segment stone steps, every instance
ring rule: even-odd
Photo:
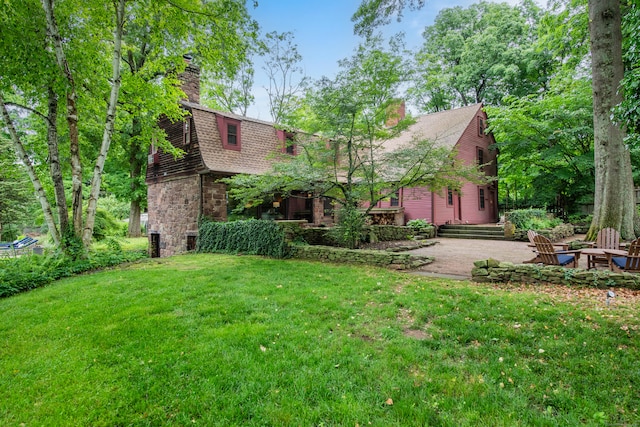
[[[438,237],[452,238],[469,239],[494,240],[513,240],[504,237],[504,231],[503,227],[495,226],[456,225],[443,225],[438,228]]]

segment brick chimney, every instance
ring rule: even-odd
[[[200,94],[200,71],[199,67],[192,63],[192,57],[189,55],[184,55],[183,57],[187,65],[183,73],[179,74],[179,79],[182,83],[181,87],[187,96],[187,100],[190,102],[199,104]]]
[[[405,101],[399,100],[390,104],[387,108],[387,117],[385,123],[386,127],[391,127],[396,126],[399,122],[405,118],[406,112]]]

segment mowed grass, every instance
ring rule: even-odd
[[[116,238],[116,240],[120,245],[123,250],[146,250],[148,247],[148,237],[144,236],[142,237],[128,237]],[[109,247],[104,239],[103,241],[94,242],[91,247],[95,250],[103,250]]]
[[[59,281],[53,285],[0,301],[0,426],[99,426],[274,425],[407,426],[632,425],[640,423],[640,364],[637,307],[583,306],[558,302],[536,293],[516,293],[467,282],[430,279],[378,269],[252,257],[205,254],[154,260]]]

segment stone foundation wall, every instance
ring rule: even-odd
[[[159,256],[164,257],[187,251],[187,235],[197,235],[198,227],[198,220],[200,209],[200,175],[195,175],[148,184],[148,232],[150,240],[150,251],[151,249],[151,234],[159,234],[160,242],[160,251]]]
[[[489,259],[475,262],[472,271],[472,280],[476,282],[486,282],[503,283],[512,282],[517,283],[550,284],[556,284],[583,287],[594,287],[598,288],[621,287],[632,289],[640,289],[640,275],[627,273],[615,273],[605,270],[594,270],[572,269],[555,266],[545,266],[534,264],[516,264]]]
[[[217,221],[227,221],[227,215],[226,184],[215,181],[222,177],[211,174],[201,175],[202,183],[202,215],[210,219]]]
[[[291,252],[292,257],[295,258],[325,262],[363,264],[372,265],[402,270],[416,268],[434,262],[432,257],[382,251],[368,250],[354,250],[324,246],[292,245]]]

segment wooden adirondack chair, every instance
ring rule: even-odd
[[[610,228],[604,228],[598,232],[594,248],[601,249],[620,249],[620,234],[616,229]],[[587,269],[595,268],[598,265],[609,265],[609,259],[605,256],[600,256],[594,255],[588,257],[588,262]]]
[[[539,234],[533,230],[528,230],[527,235],[530,243],[527,245],[532,248],[533,252],[535,253],[535,257],[530,260],[523,262],[526,263],[538,263],[542,262],[539,256],[534,239],[534,237]],[[550,243],[557,248],[553,249],[556,251],[568,251],[568,244],[564,243]]]
[[[538,234],[533,238],[540,262],[546,265],[555,265],[577,269],[580,255],[580,251],[559,250],[555,250],[553,245],[550,240],[546,237]]]
[[[627,256],[617,256],[614,254],[605,252],[608,262],[609,268],[615,272],[621,272],[640,273],[640,238],[632,241],[628,248],[628,252]]]

